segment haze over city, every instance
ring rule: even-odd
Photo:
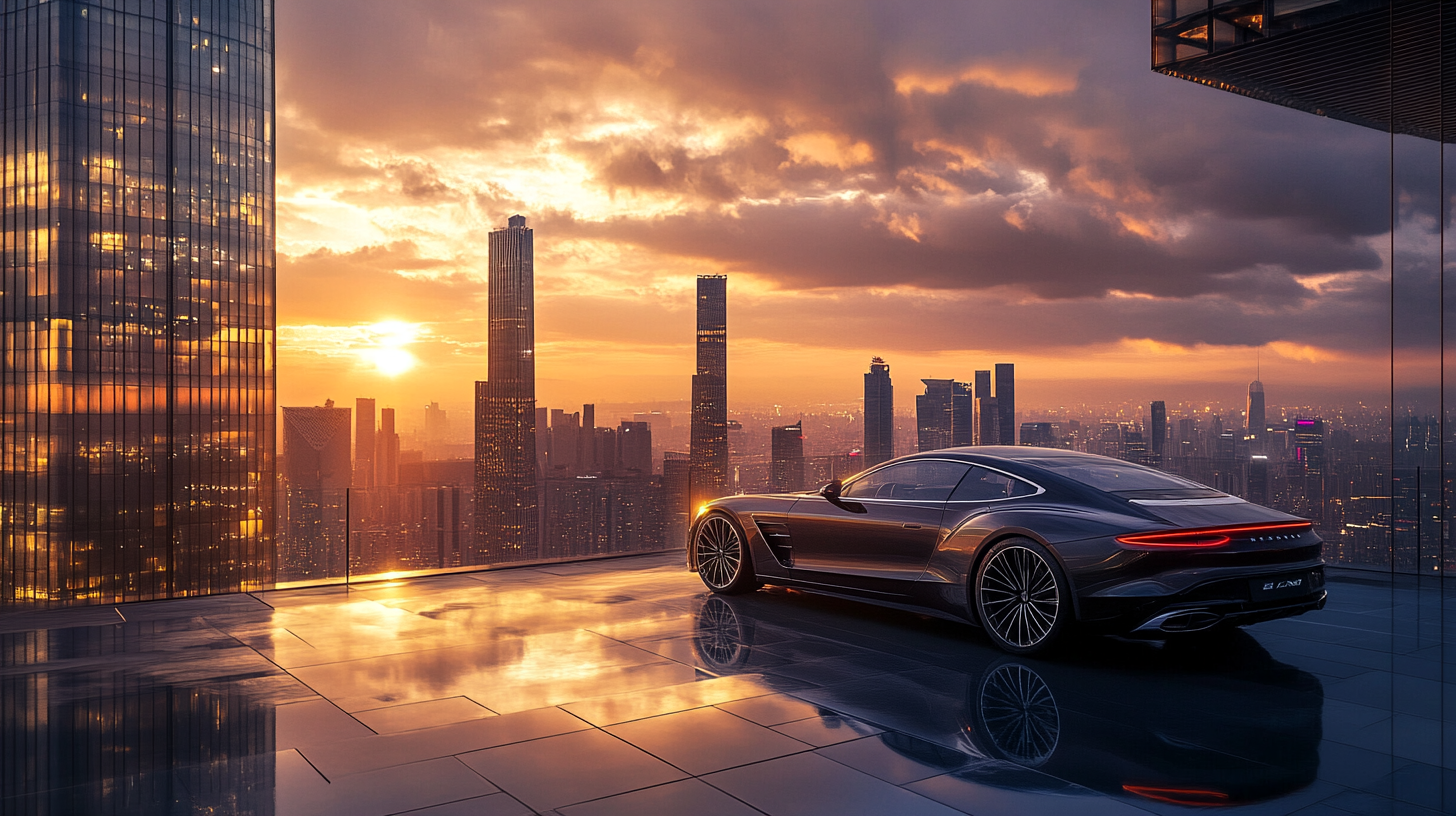
[[[521,211],[535,228],[538,405],[686,403],[693,366],[693,287],[697,274],[729,274],[730,410],[856,403],[869,357],[884,355],[899,382],[966,376],[996,360],[1016,360],[1022,410],[1161,399],[1239,407],[1259,366],[1273,406],[1384,404],[1389,382],[1387,135],[1163,78],[1147,70],[1146,9],[1136,4],[926,2],[911,16],[879,4],[833,2],[577,4],[374,3],[281,5],[278,10],[278,405],[309,405],[367,395],[399,408],[401,428],[412,431],[432,400],[467,424],[473,381],[483,378],[486,233]]]

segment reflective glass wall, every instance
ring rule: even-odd
[[[0,596],[6,601],[103,603],[244,590],[269,584],[273,560],[274,314],[273,57],[271,0],[5,0],[0,5],[3,70],[3,192],[0,198],[0,460]]]

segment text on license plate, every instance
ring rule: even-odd
[[[1312,591],[1309,572],[1264,577],[1250,580],[1251,599],[1256,600],[1300,596],[1308,594]]]

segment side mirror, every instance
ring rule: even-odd
[[[831,501],[839,498],[842,490],[842,484],[840,480],[836,479],[827,483],[820,488],[818,494]]]

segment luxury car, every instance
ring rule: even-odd
[[[768,583],[851,596],[967,621],[981,626],[998,647],[1016,655],[1047,650],[1072,628],[1126,636],[1160,638],[1210,632],[1323,608],[1326,598],[1320,539],[1309,522],[1155,469],[1105,457],[1043,448],[986,446],[945,449],[898,458],[807,494],[727,496],[704,504],[689,531],[688,563],[713,593],[746,593]]]

